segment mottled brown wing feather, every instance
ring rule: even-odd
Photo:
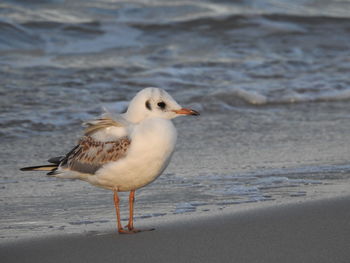
[[[83,173],[93,174],[102,166],[107,163],[118,160],[125,157],[127,151],[131,143],[130,139],[126,137],[120,138],[119,140],[113,141],[102,142],[94,140],[91,136],[85,136],[80,139],[78,144],[69,155],[66,156],[66,160],[61,163],[61,167],[67,169]]]

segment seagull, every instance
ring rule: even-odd
[[[75,147],[65,155],[48,159],[49,165],[34,166],[21,168],[22,171],[48,171],[47,175],[60,178],[77,179],[85,181],[93,185],[113,191],[116,212],[118,233],[129,234],[142,231],[133,227],[133,215],[135,195],[135,190],[149,184],[159,177],[168,165],[174,150],[177,138],[177,132],[171,120],[179,116],[190,115],[200,115],[197,111],[187,108],[182,108],[164,89],[151,87],[143,89],[131,100],[125,113],[117,115],[106,113],[97,119],[85,122],[86,129]],[[121,223],[118,192],[124,192],[129,190],[129,221],[124,229]]]

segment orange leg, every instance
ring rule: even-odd
[[[117,222],[117,228],[119,233],[123,232],[124,230],[121,224],[120,216],[120,212],[119,201],[120,203],[119,197],[117,191],[118,190],[114,190],[114,202],[116,210]]]
[[[155,229],[139,230],[134,228],[133,223],[133,215],[135,196],[135,190],[130,191],[129,200],[129,221],[127,226],[125,226],[129,229],[124,229],[121,224],[120,215],[119,199],[118,195],[117,190],[114,190],[114,200],[116,211],[117,220],[117,224],[118,232],[121,234],[130,234],[137,233],[143,231],[151,231]]]
[[[117,222],[117,228],[119,233],[122,234],[130,234],[140,232],[139,230],[134,229],[133,224],[133,213],[134,195],[135,191],[134,190],[130,192],[130,198],[129,196],[130,206],[130,213],[129,224],[127,225],[128,229],[129,230],[123,229],[121,222],[120,215],[120,207],[119,205],[120,201],[117,190],[114,190],[114,202],[116,210]]]
[[[134,208],[135,194],[135,190],[131,190],[133,191],[130,191],[129,200],[129,221],[127,227],[130,231],[134,229],[133,222],[133,212]]]

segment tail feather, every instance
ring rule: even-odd
[[[37,166],[25,167],[19,169],[22,171],[52,171],[58,168],[58,167],[57,163],[56,165],[54,164],[50,164],[52,165],[45,165]]]

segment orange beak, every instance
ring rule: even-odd
[[[184,115],[193,115],[197,116],[200,115],[199,112],[196,111],[191,109],[185,108],[184,108],[177,110],[173,110],[173,112],[177,113],[175,114]]]

